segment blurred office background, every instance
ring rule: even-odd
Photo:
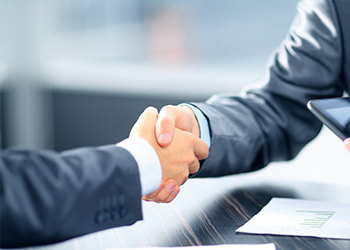
[[[61,150],[84,146],[95,146],[117,142],[127,137],[132,126],[143,109],[150,105],[160,108],[164,105],[192,101],[203,101],[214,93],[225,92],[238,93],[243,85],[254,82],[263,75],[269,55],[280,43],[285,36],[296,13],[297,0],[98,0],[0,0],[0,104],[1,148],[18,147]],[[323,129],[320,136],[306,147],[295,160],[287,163],[272,163],[257,175],[349,184],[350,170],[350,154],[344,148],[341,141],[327,129]]]
[[[1,0],[0,4],[1,114],[1,146],[5,148],[16,146],[62,150],[83,146],[93,146],[116,142],[126,138],[131,127],[144,108],[150,105],[159,108],[166,104],[176,104],[187,101],[201,101],[218,92],[238,92],[242,86],[255,80],[262,74],[269,55],[283,39],[296,12],[296,0],[187,0],[104,0],[100,1],[46,0]]]
[[[118,142],[127,137],[131,127],[145,107],[151,105],[159,108],[166,104],[175,104],[188,101],[203,101],[212,94],[220,92],[238,93],[242,86],[258,79],[264,72],[265,65],[270,53],[277,47],[285,36],[296,12],[296,0],[98,0],[75,1],[71,0],[0,0],[0,45],[1,135],[1,147],[6,148],[15,146],[54,149],[59,151],[82,146],[94,146]]]

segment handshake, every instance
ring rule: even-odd
[[[156,152],[160,161],[162,172],[162,182],[158,189],[152,193],[143,197],[143,200],[158,202],[170,202],[176,197],[180,190],[179,186],[183,184],[187,181],[189,174],[195,174],[199,169],[200,165],[199,160],[206,159],[209,153],[209,149],[206,143],[199,139],[199,125],[193,112],[189,107],[183,106],[171,106],[169,105],[162,108],[159,114],[156,108],[149,107],[142,113],[133,127],[130,133],[130,138],[137,136],[147,140],[152,146]]]
[[[143,200],[158,202],[171,202],[178,194],[180,190],[179,186],[183,184],[187,181],[189,174],[195,174],[199,169],[200,165],[199,161],[208,157],[209,151],[208,145],[199,138],[199,125],[192,109],[186,106],[173,106],[169,105],[162,108],[159,113],[155,108],[149,107],[142,113],[130,132],[130,137],[140,137],[146,140],[153,148],[157,154],[161,165],[162,175],[162,182],[158,189],[152,193],[143,197]],[[344,142],[345,147],[350,151],[350,138],[347,138]]]

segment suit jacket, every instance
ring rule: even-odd
[[[119,226],[132,224],[138,220],[142,220],[141,201],[141,187],[137,163],[130,153],[123,148],[113,145],[96,148],[83,148],[60,153],[48,151],[6,150],[1,152],[0,172],[1,216],[1,247],[17,247],[46,244],[61,241],[93,232]]]
[[[256,170],[261,168],[272,161],[289,160],[296,156],[301,149],[319,133],[322,125],[309,111],[306,106],[307,102],[312,99],[339,97],[350,92],[350,0],[335,1],[329,0],[299,2],[298,7],[298,13],[292,25],[286,38],[270,58],[264,79],[246,88],[239,96],[225,95],[216,95],[212,97],[205,103],[191,103],[201,110],[208,119],[211,136],[211,144],[209,156],[202,164],[199,172],[193,176],[199,177],[208,176],[219,176]]]

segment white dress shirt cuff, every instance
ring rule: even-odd
[[[198,123],[200,132],[200,139],[204,141],[208,146],[210,149],[211,141],[211,140],[209,128],[209,124],[207,119],[204,115],[199,109],[192,105],[184,103],[178,105],[181,106],[186,106],[190,108],[191,108],[194,113]]]
[[[140,179],[142,192],[142,196],[147,195],[157,190],[161,184],[162,174],[161,166],[160,161],[156,152],[152,146],[144,139],[140,137],[131,137],[133,138],[128,138],[118,143],[117,146],[122,147],[130,152],[136,161],[138,165],[140,175]]]

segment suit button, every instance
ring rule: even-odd
[[[121,206],[120,209],[120,217],[123,218],[124,218],[127,212],[126,208],[123,206]]]
[[[104,209],[105,218],[105,222],[106,222],[111,219],[111,213],[108,209]]]
[[[103,223],[104,221],[105,223],[106,217],[105,219],[105,215],[103,211],[99,211],[101,212],[97,212],[96,217],[96,222],[99,224]]]
[[[111,214],[112,221],[113,220],[118,220],[119,218],[119,211],[116,209],[112,209]]]
[[[102,211],[99,211],[96,215],[96,222],[100,224],[103,223],[104,223],[111,219],[112,215],[110,211],[106,209]]]

